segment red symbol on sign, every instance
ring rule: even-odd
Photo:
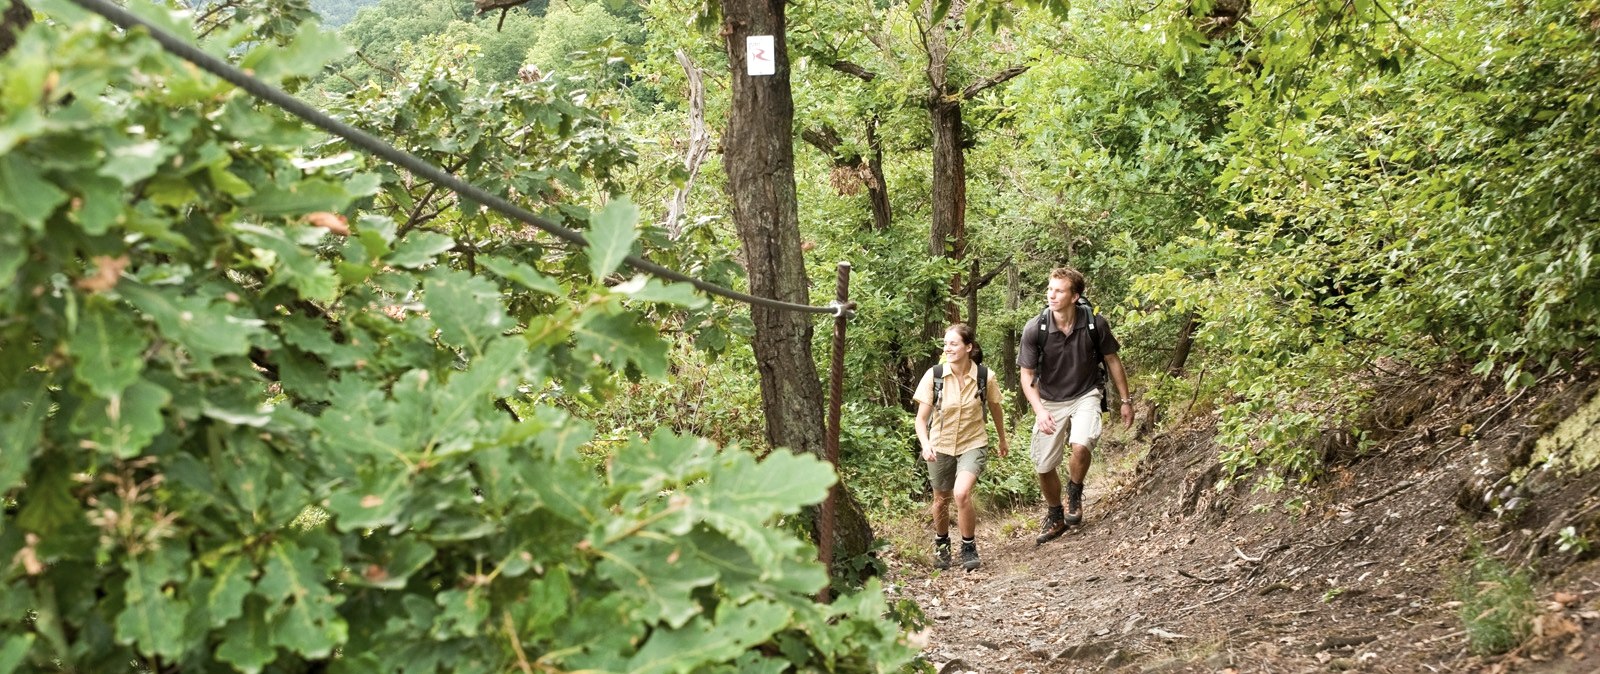
[[[753,58],[756,60],[765,61],[770,60],[769,55],[768,57],[764,49],[757,48],[755,51]]]

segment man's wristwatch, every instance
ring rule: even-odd
[[[1121,399],[1122,404],[1132,405],[1133,401],[1132,397],[1125,397]]]

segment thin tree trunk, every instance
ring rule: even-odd
[[[867,186],[872,209],[875,231],[887,232],[892,222],[892,215],[882,163],[883,157],[882,146],[876,132],[879,121],[875,116],[869,123],[866,130],[869,149],[869,154],[867,158],[868,180]]]
[[[1192,350],[1194,336],[1198,327],[1196,311],[1190,310],[1184,316],[1172,357],[1167,368],[1168,376],[1177,377],[1182,375],[1185,369],[1187,360]]]
[[[1191,310],[1184,315],[1172,356],[1166,369],[1165,378],[1178,378],[1182,376],[1186,368],[1187,361],[1192,351],[1195,332],[1198,328],[1197,313]],[[1158,405],[1152,405],[1149,413],[1136,432],[1136,439],[1142,438],[1153,432],[1165,411]]]
[[[1027,406],[1025,397],[1020,395],[1020,373],[1016,361],[1018,354],[1020,331],[1014,320],[1006,326],[1003,348],[1003,368],[1006,390],[1019,392],[1016,398],[1017,405],[1012,414],[1013,418],[1019,418]],[[1014,315],[1019,305],[1020,285],[1018,266],[1014,264],[1008,268],[1005,307],[1008,316]]]
[[[958,263],[966,259],[967,242],[965,218],[966,196],[964,154],[961,147],[962,120],[960,104],[944,101],[943,92],[934,92],[930,101],[930,118],[933,134],[932,218],[928,250],[930,255],[949,259]],[[962,296],[963,284],[959,273],[950,278],[950,300],[945,307],[945,318],[953,322],[960,319],[959,308],[953,299]]]
[[[801,252],[794,179],[793,108],[786,44],[783,0],[723,0],[724,34],[732,71],[729,125],[724,144],[728,192],[753,294],[796,303],[808,303],[808,281]],[[754,328],[753,346],[759,371],[767,440],[774,447],[784,447],[818,456],[824,456],[824,396],[811,350],[813,331],[811,315],[753,306],[750,311]],[[834,549],[840,561],[867,553],[873,537],[871,527],[848,489],[841,489],[836,514]],[[747,37],[766,34],[774,37],[776,74],[752,77],[745,66]]]

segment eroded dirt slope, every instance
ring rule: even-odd
[[[1461,376],[1395,385],[1394,401],[1363,421],[1381,443],[1360,453],[1346,433],[1329,432],[1323,445],[1330,469],[1317,483],[1300,492],[1261,493],[1242,483],[1216,490],[1220,470],[1205,419],[1141,445],[1111,439],[1103,445],[1100,468],[1144,451],[1131,470],[1091,473],[1085,525],[1042,547],[1032,544],[1038,512],[984,513],[978,537],[985,564],[976,572],[938,571],[890,556],[894,590],[917,599],[931,621],[924,657],[943,672],[1088,672],[1093,671],[1322,672],[1600,671],[1600,567],[1594,551],[1560,550],[1562,528],[1593,535],[1600,527],[1600,472],[1529,468],[1540,438],[1594,400],[1600,383],[1592,374],[1553,379],[1512,397]],[[1536,587],[1536,635],[1510,654],[1483,657],[1470,651],[1457,591],[1469,562],[1485,555],[1530,572]]]

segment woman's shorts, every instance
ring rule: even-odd
[[[987,452],[984,446],[965,451],[961,455],[938,454],[935,461],[927,462],[932,488],[936,491],[947,492],[954,491],[957,472],[968,472],[980,477],[987,462]]]

